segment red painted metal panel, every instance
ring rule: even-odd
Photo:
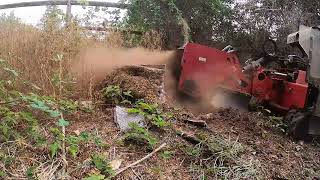
[[[225,52],[217,49],[204,46],[196,44],[188,43],[185,48],[182,63],[182,71],[179,85],[180,89],[186,93],[196,97],[204,95],[208,93],[218,86],[225,86],[230,89],[234,90],[247,92],[249,88],[241,88],[239,84],[239,80],[241,79],[245,80],[245,78],[241,71],[241,67],[238,59],[235,54]],[[192,92],[187,92],[184,87],[185,87],[185,82],[189,80],[193,80],[196,85],[196,89]],[[248,79],[246,83],[249,83]]]
[[[304,108],[307,96],[308,89],[308,85],[304,84],[300,84],[288,82],[286,82],[285,85],[285,90],[280,96],[281,99],[280,100],[279,104],[284,107],[293,108]]]
[[[191,43],[186,45],[182,61],[182,71],[179,84],[179,88],[181,91],[194,97],[205,97],[212,94],[215,88],[222,87],[237,92],[251,95],[259,99],[259,100],[268,102],[271,104],[275,104],[284,109],[297,108],[304,108],[307,97],[308,89],[308,85],[305,81],[306,74],[304,71],[300,71],[296,82],[290,82],[284,77],[273,77],[270,73],[266,73],[263,67],[258,68],[255,72],[252,73],[252,80],[249,75],[242,72],[242,68],[237,57],[234,53],[229,53],[213,48]],[[241,86],[244,81],[247,86]]]

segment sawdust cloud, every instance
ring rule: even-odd
[[[103,80],[108,73],[117,68],[130,65],[158,65],[167,64],[174,56],[174,51],[153,51],[141,48],[126,49],[118,48],[92,48],[84,51],[80,54],[76,62],[73,66],[72,70],[76,75],[79,79],[84,80],[90,77],[93,82],[98,83]]]

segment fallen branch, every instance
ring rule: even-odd
[[[159,146],[159,147],[149,154],[141,159],[121,169],[115,173],[113,177],[117,176],[118,175],[123,172],[129,168],[130,168],[138,164],[154,155],[156,153],[167,145],[168,144],[164,143],[163,144]]]
[[[194,136],[186,133],[187,132],[181,132],[183,131],[176,130],[176,134],[184,139],[189,142],[193,144],[198,144],[202,142],[201,140]]]
[[[187,120],[183,120],[186,122],[194,125],[200,127],[208,127],[207,123],[205,121],[201,120],[189,119],[185,119]]]

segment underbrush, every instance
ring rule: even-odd
[[[61,21],[56,19],[43,19],[41,26],[37,27],[23,24],[18,18],[1,16],[0,21],[1,30],[0,35],[0,99],[0,168],[0,179],[14,178],[45,179],[66,179],[80,168],[94,167],[109,177],[108,166],[104,163],[108,160],[97,155],[91,157],[90,163],[82,162],[79,158],[86,157],[86,149],[90,148],[95,150],[97,154],[109,147],[101,138],[97,130],[84,131],[80,130],[72,131],[77,118],[100,115],[93,109],[95,106],[91,94],[93,84],[81,84],[72,73],[73,64],[78,60],[78,54],[86,49],[95,47],[118,48],[139,46],[161,49],[160,37],[154,32],[140,36],[136,41],[126,41],[127,38],[134,39],[131,35],[118,32],[108,32],[106,38],[100,34],[88,32],[82,29],[74,22],[66,28],[61,26]],[[91,174],[83,169],[83,172],[76,174],[82,178],[85,176],[81,173]],[[125,95],[130,96],[130,92],[124,92]],[[113,88],[113,93],[119,93]],[[148,39],[154,40],[150,44]],[[88,79],[93,78],[89,75]]]
[[[29,89],[25,88],[25,91],[31,91],[28,93],[20,92],[16,86],[18,83],[25,82],[22,75],[15,70],[8,62],[2,60],[0,67],[3,71],[2,78],[0,81],[0,96],[1,100],[0,107],[0,114],[1,118],[0,127],[0,138],[1,146],[0,155],[1,177],[14,176],[11,174],[19,169],[12,169],[21,162],[20,157],[14,153],[26,148],[32,151],[38,151],[42,156],[44,162],[52,162],[58,169],[61,163],[63,165],[61,177],[65,177],[67,160],[77,158],[82,143],[98,145],[96,137],[88,132],[80,132],[75,135],[65,132],[71,122],[65,118],[72,114],[76,114],[80,112],[87,113],[91,111],[76,101],[64,98],[57,98],[53,96],[45,96],[32,93],[32,85]],[[30,168],[22,172],[27,174],[27,176],[36,176],[41,179],[41,169],[38,169],[37,174],[32,173],[36,168],[40,168],[41,164],[22,164]],[[40,158],[35,153],[29,158]],[[43,178],[51,177],[49,174]],[[20,178],[17,174],[14,178]],[[55,173],[57,169],[52,173]]]
[[[168,161],[173,158],[183,158],[185,162],[183,164],[188,170],[193,178],[208,179],[258,179],[263,177],[260,162],[252,157],[248,157],[245,152],[249,149],[236,140],[228,139],[218,135],[213,135],[209,133],[204,129],[197,130],[196,134],[192,135],[183,133],[173,125],[172,120],[175,121],[176,114],[170,113],[166,113],[159,105],[146,103],[142,100],[136,99],[132,96],[125,95],[124,92],[129,92],[116,85],[112,85],[107,87],[103,90],[105,100],[114,103],[114,105],[123,105],[123,101],[129,101],[129,105],[128,113],[138,114],[144,117],[144,127],[137,123],[129,123],[130,130],[125,133],[121,140],[121,146],[128,146],[131,150],[136,151],[149,152],[154,149],[162,143],[167,142],[171,142],[166,149],[161,152],[160,157],[163,161]],[[151,167],[152,171],[162,177],[163,170],[159,167]]]

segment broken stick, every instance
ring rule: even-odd
[[[177,130],[176,129],[176,134],[178,135],[187,141],[193,144],[198,144],[202,142],[202,141],[194,136],[184,132]]]
[[[164,143],[163,144],[159,146],[159,147],[149,154],[141,159],[121,169],[115,173],[113,177],[117,176],[118,175],[129,168],[134,166],[151,157],[152,156],[167,145],[168,144]]]
[[[208,127],[208,126],[206,122],[206,121],[201,120],[189,119],[185,119],[187,120],[183,120],[186,122],[192,124],[196,126],[203,127]]]

